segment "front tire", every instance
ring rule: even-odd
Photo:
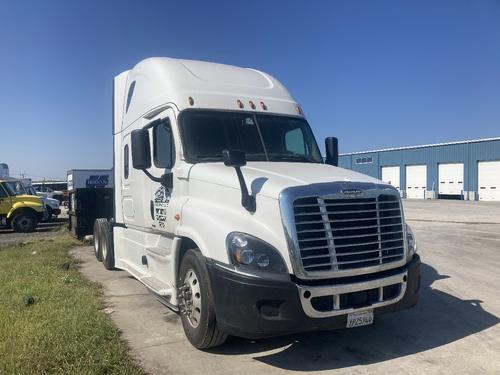
[[[24,233],[32,232],[36,229],[37,223],[37,219],[35,215],[31,212],[26,211],[14,215],[12,222],[12,228],[15,232]]]
[[[192,345],[199,349],[206,349],[222,345],[227,338],[227,334],[220,330],[216,321],[214,303],[208,274],[203,256],[199,251],[193,249],[187,251],[181,261],[178,284],[179,304],[181,315],[181,319],[185,334]]]

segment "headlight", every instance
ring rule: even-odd
[[[279,273],[286,272],[287,268],[281,256],[277,250],[267,243],[250,235],[238,232],[232,232],[227,237],[226,242],[231,263],[238,268],[245,270],[252,270],[268,272],[275,272]]]
[[[411,228],[407,223],[406,226],[406,230],[408,249],[408,255],[409,257],[414,255],[417,251],[417,245],[415,236]]]

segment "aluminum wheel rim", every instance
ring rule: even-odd
[[[201,293],[199,281],[197,276],[194,270],[190,269],[186,272],[184,280],[184,284],[187,288],[187,292],[184,297],[185,306],[186,314],[185,314],[190,325],[195,328],[199,325],[201,317]]]

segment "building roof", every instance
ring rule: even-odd
[[[389,148],[364,151],[353,152],[347,153],[342,153],[338,156],[346,156],[351,155],[362,154],[392,151],[405,150],[421,148],[433,147],[453,145],[464,144],[483,142],[500,140],[500,137],[494,137],[492,138],[488,138],[472,140],[440,143],[432,144],[421,145],[401,147]]]

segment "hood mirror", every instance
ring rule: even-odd
[[[337,167],[338,165],[339,152],[338,151],[338,139],[335,137],[327,137],[325,140],[325,145],[326,155],[325,164],[327,164],[332,165]]]
[[[226,166],[233,167],[238,167],[245,166],[246,164],[246,156],[244,152],[243,151],[235,150],[223,150],[222,154],[223,156],[224,163]]]
[[[242,206],[249,212],[255,212],[256,208],[256,202],[254,196],[249,195],[248,191],[247,186],[240,168],[241,167],[246,165],[246,156],[244,152],[239,150],[229,150],[227,149],[222,151],[223,159],[226,166],[235,168],[242,196],[241,201]]]

